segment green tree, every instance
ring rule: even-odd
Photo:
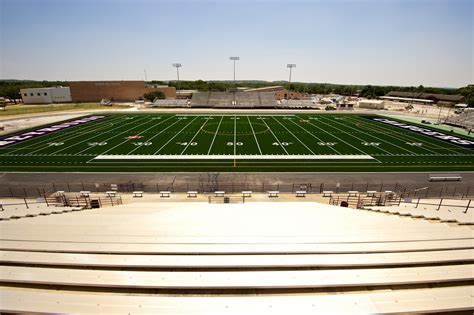
[[[166,98],[165,94],[161,91],[154,91],[146,93],[143,96],[146,100],[151,101],[155,100],[156,98],[160,99],[164,99]]]

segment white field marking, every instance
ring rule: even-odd
[[[310,154],[316,155],[310,148],[297,137],[285,126],[279,121],[276,118],[272,117],[272,118],[282,126],[297,140],[308,150],[312,153]],[[336,153],[340,154],[341,153],[332,148]],[[322,141],[319,138],[317,139],[320,141]],[[290,121],[292,121],[291,119]]]
[[[170,125],[166,127],[162,130],[159,132],[155,134],[149,139],[147,141],[149,142],[162,133],[177,123],[181,121],[179,120],[177,120]],[[153,126],[154,127],[161,124],[166,122],[170,119],[175,117],[176,116],[172,116],[167,119],[161,120],[158,124]],[[137,146],[129,152],[126,154],[130,154],[136,150],[137,150],[141,147],[139,146]]]
[[[196,119],[201,116],[197,116],[193,119],[184,127],[172,137],[156,151],[152,154],[156,155],[159,152],[169,143],[175,138],[185,129],[196,120]]]
[[[119,133],[107,139],[107,141],[109,141],[122,135],[131,131],[129,130],[135,129],[135,128],[147,123],[151,120],[147,119],[146,121],[135,126],[125,131]],[[120,127],[120,128],[126,125],[134,123],[141,120],[141,118],[140,118],[136,120],[130,119],[134,121],[127,123]],[[77,153],[81,153],[88,150],[92,148],[93,147],[88,147]],[[153,127],[151,127],[144,130],[139,133],[140,134],[152,128]],[[151,116],[147,115],[146,114],[145,118],[149,118]],[[77,145],[78,143],[74,144]],[[79,143],[81,143],[80,141]]]
[[[61,133],[61,131],[56,132],[58,133],[48,134],[44,135],[49,137],[44,138],[40,141],[31,143],[31,144],[25,147],[20,147],[13,149],[15,150],[10,151],[11,153],[15,152],[19,150],[26,149],[33,145],[36,147],[38,145],[53,141],[58,138],[64,137],[70,133]],[[104,121],[99,121],[95,124],[83,125],[81,126],[86,126],[85,130],[92,129],[96,130],[95,129],[99,126],[100,126],[106,123],[104,122],[110,123],[112,119],[113,120],[122,118],[124,117],[115,117],[108,120],[106,119],[102,120]],[[85,133],[81,133],[71,137],[67,139],[67,140],[79,137]],[[40,138],[33,138],[21,143],[26,143],[31,140],[38,139]],[[33,151],[30,153],[36,152],[42,149],[44,149],[44,146],[43,148]],[[58,122],[59,125],[62,122]],[[75,126],[78,127],[80,126]],[[65,130],[67,129],[62,129]]]
[[[307,133],[316,139],[321,142],[325,142],[319,138],[302,126],[296,123],[292,120],[290,120],[291,122],[297,126],[302,129]],[[343,154],[331,146],[328,147],[332,149],[332,150],[339,154]],[[364,152],[360,151],[364,154],[366,153]],[[307,122],[311,124],[309,121]]]
[[[363,154],[365,154],[367,153],[349,143],[342,139],[337,136],[330,133],[316,125],[310,122],[307,122],[311,125],[323,131],[331,136],[348,145],[355,149]],[[325,124],[327,123],[325,123],[321,121],[321,123]],[[304,127],[300,127],[302,128],[306,130]],[[313,134],[309,132],[311,135]]]
[[[384,135],[397,140],[400,141],[400,139],[401,139],[405,138],[406,141],[406,138],[407,137],[396,137],[386,133],[383,133]],[[421,149],[437,154],[438,153],[434,151],[424,147],[421,147]],[[378,129],[379,130],[385,130],[381,128],[381,126],[376,125],[378,124],[373,124],[373,127]],[[411,152],[413,153],[412,151],[408,150],[405,149],[405,151]],[[417,139],[416,138],[408,136],[413,139]],[[348,120],[353,121],[350,117]],[[392,145],[399,147],[395,144]],[[418,155],[417,153],[416,155]]]
[[[346,133],[349,135],[354,138],[356,138],[363,142],[367,142],[367,140],[362,139],[352,134]],[[389,155],[392,155],[392,153],[382,148],[378,147],[373,147],[383,151]],[[338,128],[330,125],[332,127],[337,129],[341,131],[342,130]],[[322,118],[318,121],[320,121],[322,122],[324,118]],[[360,131],[354,128],[351,129],[358,131]],[[335,120],[334,123],[341,124],[337,122]],[[347,126],[349,128],[351,128],[352,127]],[[346,126],[342,125],[345,127],[347,127]],[[327,125],[329,125],[328,123]]]
[[[261,147],[260,149],[259,143],[258,141],[255,133],[251,122],[249,118],[249,116],[247,116],[248,121],[250,125],[252,132],[258,148],[260,154],[262,154]]]
[[[103,133],[100,133],[96,135],[78,142],[76,142],[60,149],[52,153],[52,154],[56,154],[69,148],[77,146],[79,144],[87,142],[93,139],[103,135]],[[133,120],[124,124],[119,128],[121,128],[124,126],[128,125],[145,118],[149,116],[145,116],[137,120]],[[83,153],[83,152],[92,148],[93,147],[89,146],[84,149],[76,153],[79,153],[77,154]],[[69,138],[64,141],[70,141],[71,138]],[[112,138],[116,137],[117,136],[113,136]],[[129,120],[125,118],[124,120]],[[135,128],[134,126],[132,129]]]
[[[391,127],[394,131],[395,132],[401,136],[399,137],[408,141],[407,138],[417,141],[420,141],[430,146],[434,146],[441,149],[446,150],[448,150],[455,153],[459,153],[453,149],[451,149],[438,145],[436,140],[432,138],[422,134],[416,134],[423,136],[423,137],[418,138],[411,134],[407,132],[404,133],[401,129],[387,124],[381,125],[375,122],[374,126],[380,130],[383,130],[382,126],[386,126]],[[420,147],[425,150],[429,151],[433,153],[438,154],[438,152],[432,150],[426,147]],[[434,142],[430,142],[424,139],[424,137],[429,138],[427,139],[434,140],[436,141]],[[457,145],[456,148],[458,148]]]
[[[86,142],[99,136],[103,134],[99,134],[97,135],[96,135],[78,142],[76,142],[73,144],[63,147],[62,147],[58,150],[55,151],[51,154],[55,154],[62,151],[66,149],[77,145],[77,144]],[[70,137],[62,141],[69,141],[72,139],[83,136],[87,133],[78,133],[77,135]],[[46,147],[42,147],[37,149],[29,153],[33,153],[46,149]],[[98,126],[96,125],[97,128],[93,129],[99,129]],[[62,136],[67,136],[63,134]]]
[[[367,155],[99,155],[94,158],[94,160],[186,160],[229,160],[233,159],[244,160],[374,160],[373,156]]]
[[[100,153],[100,154],[104,154],[112,150],[133,139],[125,139],[125,140],[114,146],[105,151]],[[157,125],[160,125],[161,124],[167,121],[172,118],[174,118],[174,116],[170,116],[169,118],[164,120],[160,120],[160,121]],[[156,126],[155,124],[150,127],[144,130],[143,130],[136,135],[139,135],[147,130],[152,128]],[[126,132],[129,132],[129,130],[126,131],[121,133],[118,136]],[[134,150],[138,148],[137,146]]]
[[[371,137],[378,139],[381,143],[385,143],[387,142],[374,135],[371,135],[367,133],[361,129],[355,129],[355,128],[348,125],[346,125],[347,127],[358,131],[368,135],[369,136],[373,136]],[[405,151],[412,153],[413,155],[417,155],[416,153],[412,151],[402,147],[394,143],[388,143],[391,145],[399,148]],[[391,137],[395,139],[397,139],[396,137],[390,136]],[[369,142],[371,141],[367,141],[365,142]],[[350,118],[348,119],[350,120]],[[348,122],[350,123],[350,121]]]
[[[233,143],[234,151],[234,157],[236,154],[236,119],[237,121],[235,114],[234,117],[234,139]]]
[[[289,154],[285,148],[281,143],[279,139],[276,136],[272,130],[268,125],[264,119],[260,119],[264,122],[268,129],[277,141],[278,142],[280,147],[284,150],[287,155],[289,155]],[[258,117],[261,118],[261,116]]]
[[[233,117],[235,116],[242,117],[247,115],[239,114],[213,114],[211,113],[210,115],[202,114],[191,114],[187,115],[181,114],[177,114],[174,116],[179,117],[185,117],[204,116],[214,116]],[[249,115],[252,116],[258,117],[256,116],[269,117],[277,116],[286,117],[293,117],[296,115],[292,114],[274,114],[276,115],[270,114],[266,114],[258,115],[254,114],[256,115]]]
[[[220,121],[216,130],[213,138],[207,153],[209,156],[209,154],[211,150],[219,129],[222,121],[224,117],[225,116],[221,116],[221,117]]]
[[[194,135],[191,140],[190,140],[182,151],[181,154],[182,155],[193,141],[195,138],[201,131],[207,123],[209,120],[210,119],[206,119],[199,129]]]
[[[138,121],[142,120],[142,118],[146,120],[145,121],[129,129],[119,133],[107,139],[109,141],[112,139],[116,138],[126,133],[128,133],[133,129],[149,122],[148,117],[149,119],[150,115],[147,115],[143,117],[136,120],[132,119],[127,119],[131,121],[118,128],[120,129],[124,126],[135,123]],[[88,150],[92,148],[93,147],[88,147],[77,153],[81,153]],[[72,145],[70,146],[74,146],[78,144],[84,142],[82,141],[80,142]],[[146,129],[140,132],[141,133],[149,129],[149,128]],[[96,136],[100,136],[103,134],[100,134]],[[108,151],[108,150],[104,152],[101,153],[109,152]],[[90,140],[91,138],[87,139]],[[122,141],[121,144],[123,143]]]

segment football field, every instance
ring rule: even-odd
[[[128,171],[132,172],[149,171],[279,171],[297,171],[301,172],[322,171],[474,171],[474,140],[421,126],[373,115],[335,114],[253,114],[246,115],[216,114],[157,114],[153,113],[127,114],[93,114],[82,118],[35,128],[0,137],[0,171]]]

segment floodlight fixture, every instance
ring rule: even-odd
[[[179,77],[179,68],[182,67],[181,63],[173,63],[172,66],[176,68],[177,74],[177,89],[178,99],[180,94],[179,85],[180,80]]]
[[[235,77],[235,73],[236,65],[235,67],[236,63],[234,63],[238,60],[240,60],[240,57],[236,56],[232,56],[228,59],[233,61],[233,71],[234,69],[233,76],[234,85],[236,80]]]

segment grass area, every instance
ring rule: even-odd
[[[199,115],[143,113],[137,114],[108,114],[102,119],[54,132],[0,148],[0,171],[214,171],[375,171],[474,171],[474,153],[472,145],[465,146],[372,120],[368,116],[348,114],[307,114],[285,115],[272,114],[248,115]],[[9,137],[3,136],[2,141]]]
[[[97,103],[82,103],[80,104],[72,103],[70,104],[55,104],[33,105],[28,105],[22,104],[14,105],[10,105],[5,108],[5,110],[0,110],[0,116],[4,116],[25,114],[29,114],[47,112],[65,111],[72,110],[92,110],[108,108],[123,108],[123,106],[103,106]]]

